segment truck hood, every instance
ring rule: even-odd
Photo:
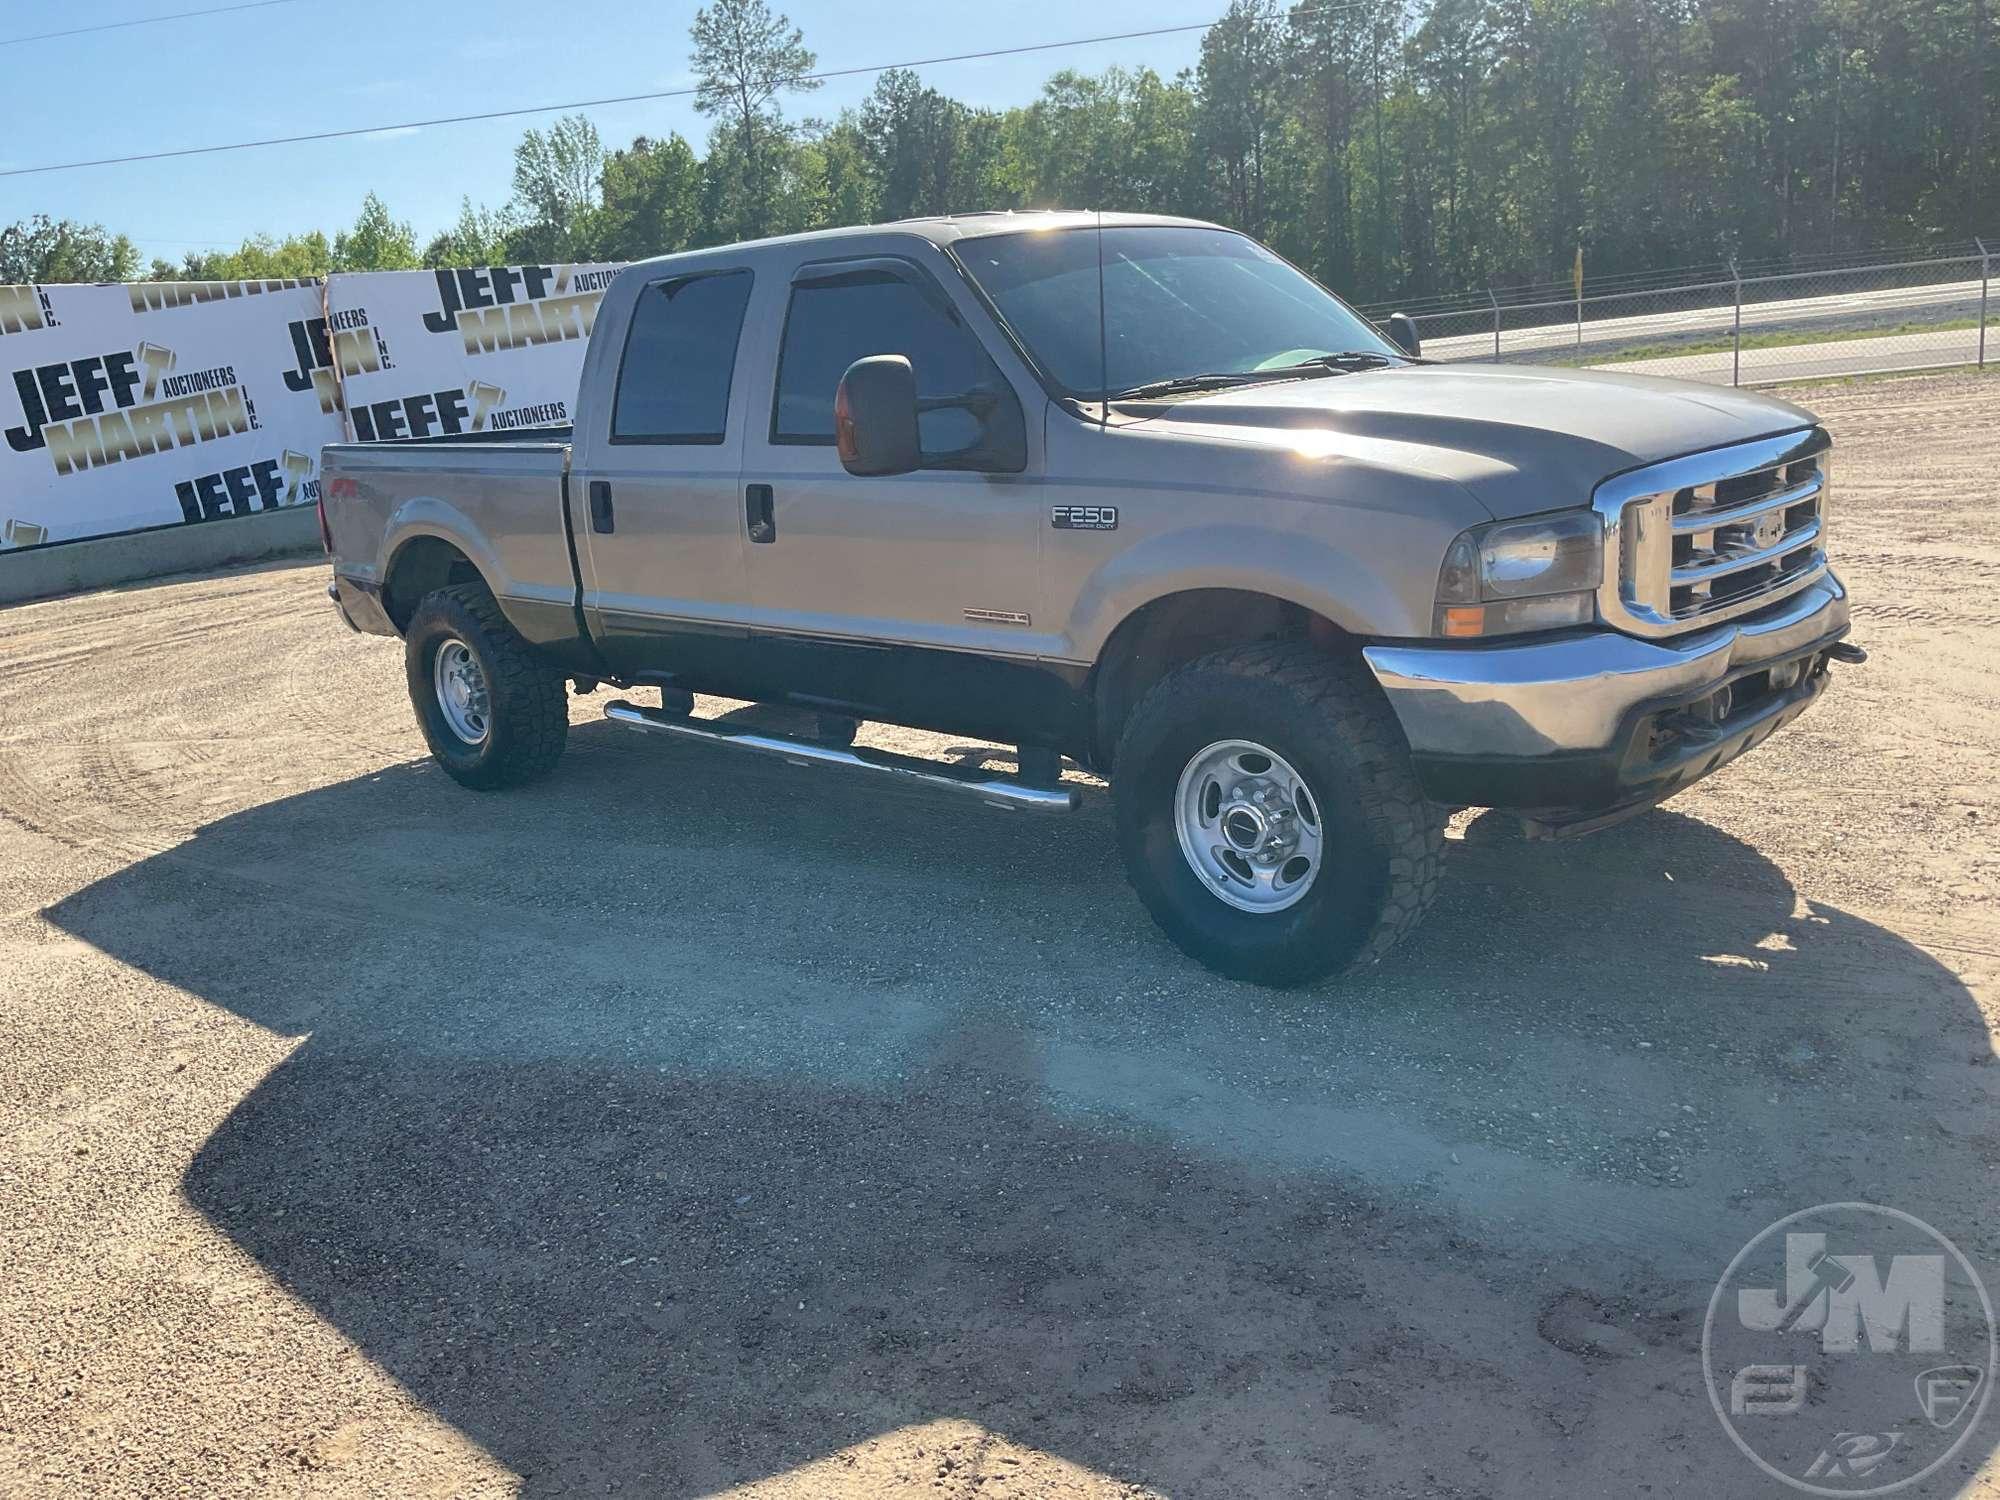
[[[1498,520],[1587,503],[1597,483],[1614,474],[1665,459],[1813,425],[1812,414],[1787,402],[1728,388],[1618,373],[1469,365],[1410,366],[1234,389],[1165,401],[1118,403],[1117,411],[1140,418],[1146,430],[1198,440],[1232,441],[1417,470],[1456,480]]]

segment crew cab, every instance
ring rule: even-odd
[[[1063,812],[1079,799],[1063,761],[1108,779],[1129,877],[1166,935],[1220,973],[1277,985],[1314,980],[1375,959],[1413,929],[1437,887],[1448,810],[1469,804],[1520,813],[1540,835],[1600,828],[1670,796],[1771,735],[1817,699],[1833,660],[1854,660],[1846,592],[1826,561],[1830,439],[1806,410],[1755,394],[1619,374],[1424,362],[1405,319],[1385,333],[1268,249],[1221,226],[1153,216],[1002,212],[839,230],[676,254],[627,267],[606,291],[583,364],[573,429],[328,447],[321,487],[337,608],[355,630],[403,638],[411,700],[436,761],[464,786],[491,791],[550,772],[568,734],[567,686],[658,690],[659,705],[619,699],[605,712],[633,728],[901,778],[1019,810]],[[856,747],[853,729],[866,719],[979,737],[1018,748],[1011,775]],[[780,736],[697,715],[695,693],[811,708],[817,732]]]

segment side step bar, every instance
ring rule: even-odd
[[[901,780],[969,794],[995,807],[1042,812],[1066,812],[1078,809],[1082,797],[1075,789],[1039,787],[985,771],[868,748],[838,747],[778,734],[729,727],[718,722],[677,715],[619,700],[605,706],[606,719],[638,729],[771,754],[800,766],[833,765],[884,773]]]

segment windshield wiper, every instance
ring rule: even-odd
[[[1248,371],[1206,373],[1160,380],[1113,393],[1109,399],[1113,401],[1136,400],[1213,390],[1268,381],[1308,378],[1321,375],[1392,366],[1399,362],[1392,357],[1375,351],[1346,351],[1321,355],[1298,363]]]
[[[1112,393],[1109,399],[1113,401],[1140,399],[1218,389],[1259,382],[1273,378],[1275,372],[1259,372],[1206,373],[1160,380]]]
[[[1260,373],[1271,374],[1347,373],[1361,370],[1395,366],[1402,362],[1394,357],[1374,351],[1345,351],[1322,355],[1291,365],[1274,367]]]

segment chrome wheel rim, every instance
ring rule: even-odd
[[[448,638],[437,647],[433,667],[434,690],[445,721],[455,736],[468,745],[483,745],[490,733],[490,699],[486,679],[475,655],[465,643],[455,638]]]
[[[1213,743],[1194,755],[1183,770],[1175,794],[1175,826],[1181,850],[1193,872],[1214,895],[1236,909],[1263,915],[1288,909],[1304,898],[1317,878],[1325,848],[1320,802],[1293,766],[1269,749],[1252,741],[1232,739]]]

